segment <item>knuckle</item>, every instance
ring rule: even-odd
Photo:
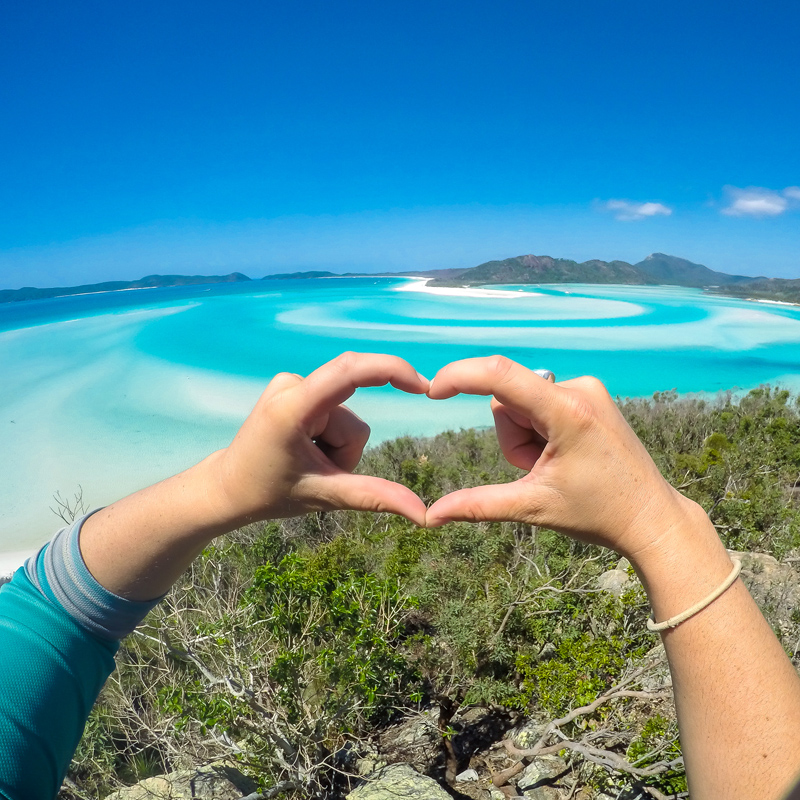
[[[502,380],[506,378],[513,366],[511,359],[501,355],[489,356],[487,362],[487,370],[494,378]]]
[[[353,351],[345,351],[336,358],[334,363],[344,371],[347,371],[353,367],[358,358],[358,354]]]
[[[602,396],[608,394],[605,385],[598,379],[595,376],[581,376],[575,380],[575,386],[588,393],[593,396]]]
[[[355,437],[358,443],[361,447],[365,446],[369,439],[371,434],[371,430],[370,426],[366,423],[362,423],[362,424],[357,431]]]

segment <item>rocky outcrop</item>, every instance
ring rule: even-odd
[[[106,800],[237,800],[257,790],[257,785],[232,766],[221,763],[218,763],[190,770],[180,771],[146,779],[134,785],[117,791],[107,796]]]
[[[381,757],[389,764],[407,764],[420,773],[428,775],[442,764],[444,756],[441,736],[438,730],[439,709],[434,707],[385,730],[379,735],[378,748]]]
[[[374,773],[362,784],[347,795],[347,800],[451,800],[451,796],[434,780],[419,773],[407,764],[392,764]]]

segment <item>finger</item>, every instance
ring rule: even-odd
[[[505,484],[482,486],[458,490],[438,499],[426,512],[426,527],[436,527],[451,521],[465,521],[469,522],[488,521],[502,521],[537,522],[533,518],[539,505],[537,496],[544,493],[538,486],[523,483],[525,479]]]
[[[418,373],[407,361],[394,356],[378,354],[344,353],[311,373],[302,383],[300,399],[297,410],[306,421],[344,403],[360,387],[391,385],[403,391],[415,394],[424,394],[429,386],[429,381]]]
[[[449,364],[440,370],[431,382],[427,395],[433,399],[445,399],[460,393],[483,395],[493,395],[505,406],[530,419],[536,428],[544,437],[549,439],[549,432],[564,416],[567,397],[563,389],[515,362],[502,356],[468,359]]]
[[[370,426],[345,406],[336,406],[327,415],[327,421],[323,430],[314,436],[317,445],[331,461],[343,470],[351,473],[358,464],[370,434]]]
[[[332,509],[346,509],[368,511],[379,513],[389,512],[403,516],[421,527],[425,525],[426,507],[420,498],[405,486],[381,478],[342,473],[324,477],[310,478],[306,481],[306,486],[311,496],[325,499]]]
[[[504,457],[514,466],[529,471],[533,468],[540,457],[547,443],[545,439],[534,430],[531,421],[498,402],[492,401],[492,411],[494,416],[497,439]]]

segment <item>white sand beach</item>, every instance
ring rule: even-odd
[[[523,297],[541,296],[541,293],[519,290],[514,291],[471,287],[431,287],[427,285],[433,278],[411,278],[408,283],[398,287],[393,287],[393,291],[406,292],[422,292],[441,296],[464,297],[482,297],[519,300]]]
[[[757,302],[765,304],[779,305],[788,306],[798,306],[798,304],[793,302],[756,298],[745,298],[749,301],[753,302]]]

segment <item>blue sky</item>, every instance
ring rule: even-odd
[[[330,2],[77,2],[65,4],[12,0],[0,8],[0,286],[69,284],[163,272],[244,272],[252,276],[293,269],[370,270],[472,266],[482,261],[530,252],[564,257],[639,260],[652,251],[671,252],[728,272],[800,277],[800,68],[797,55],[800,9],[794,1],[736,5],[726,2],[496,2]]]

